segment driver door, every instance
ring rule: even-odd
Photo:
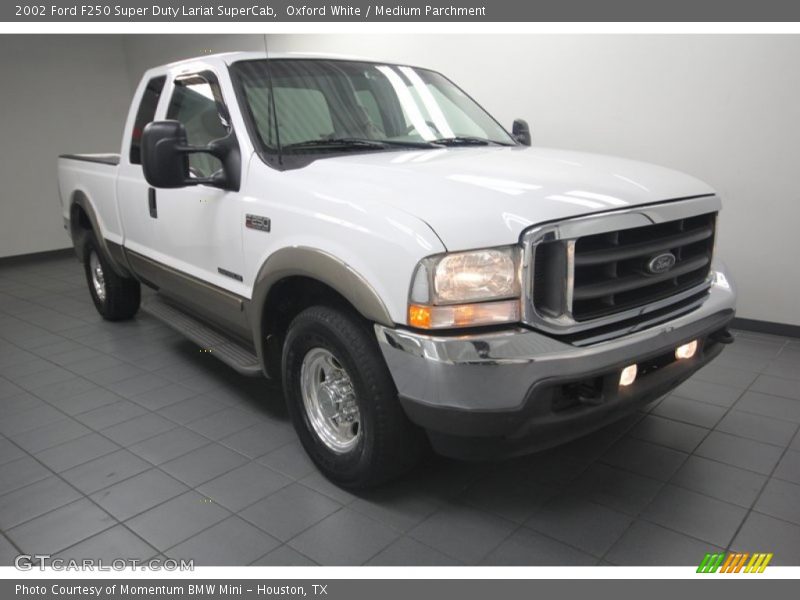
[[[181,188],[149,190],[150,195],[154,194],[160,238],[157,242],[160,255],[168,257],[168,266],[188,276],[177,283],[179,295],[195,300],[202,291],[208,289],[207,284],[240,296],[247,295],[242,282],[243,265],[242,242],[242,193],[201,184]],[[213,140],[226,136],[231,130],[228,111],[216,75],[210,71],[178,76],[174,81],[166,109],[165,118],[178,120],[186,127],[188,145],[204,146]],[[223,167],[219,160],[205,153],[193,153],[189,155],[190,177],[208,178]],[[195,291],[191,283],[198,284]]]

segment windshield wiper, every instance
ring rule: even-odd
[[[468,136],[454,136],[454,137],[434,139],[429,142],[431,143],[445,146],[468,145],[479,145],[483,146],[490,145],[500,145],[502,146],[507,145],[493,140],[483,138]]]
[[[430,142],[422,141],[378,140],[363,138],[330,138],[326,139],[308,140],[283,146],[284,150],[300,149],[305,148],[351,148],[355,149],[364,148],[368,148],[385,149],[389,147],[430,148],[440,147]]]
[[[316,147],[327,148],[331,147],[354,148],[386,148],[387,144],[381,141],[357,138],[331,138],[327,139],[308,140],[301,142],[294,143],[283,146],[283,150],[288,150],[300,148],[311,148]]]

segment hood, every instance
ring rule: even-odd
[[[323,183],[328,192],[354,195],[387,203],[424,221],[433,229],[449,251],[516,243],[523,230],[535,224],[593,213],[620,209],[667,200],[712,194],[713,190],[705,183],[682,173],[650,164],[609,156],[533,147],[492,147],[488,146],[434,150],[386,151],[316,160],[301,171]]]

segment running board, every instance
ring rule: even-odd
[[[259,376],[263,375],[259,359],[253,351],[240,342],[222,333],[167,302],[156,294],[146,300],[141,307],[144,311],[173,329],[200,346],[202,350],[208,352],[240,373],[247,376]]]

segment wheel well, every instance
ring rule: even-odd
[[[280,379],[280,369],[282,346],[291,321],[306,308],[317,305],[331,306],[348,312],[361,318],[366,325],[367,321],[347,299],[331,287],[313,278],[302,276],[291,276],[276,282],[270,289],[263,306],[262,337],[266,342],[264,347],[267,370],[273,378]]]
[[[72,199],[70,209],[70,232],[76,252],[78,256],[79,260],[83,261],[83,248],[86,238],[86,234],[93,230],[91,221],[87,213],[77,200],[80,194],[75,194]]]

